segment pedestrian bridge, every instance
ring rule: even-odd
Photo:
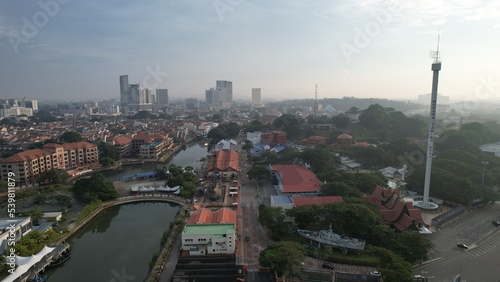
[[[114,206],[119,205],[136,202],[153,201],[169,202],[173,203],[178,204],[184,207],[190,202],[181,197],[169,194],[157,194],[142,194],[127,196],[115,199],[115,200],[103,203],[103,208],[105,209]]]

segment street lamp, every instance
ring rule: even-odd
[[[481,163],[483,166],[482,179],[481,186],[484,186],[484,182],[485,168],[489,163],[488,161],[481,161]]]

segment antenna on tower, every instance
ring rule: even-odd
[[[440,63],[439,49],[440,39],[440,31],[439,29],[437,45],[437,50],[435,51],[430,51],[430,58],[432,58],[434,59],[434,63]]]

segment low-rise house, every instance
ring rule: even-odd
[[[421,211],[419,208],[413,206],[413,202],[404,202],[399,197],[399,190],[377,186],[372,194],[363,197],[364,200],[374,204],[379,210],[384,220],[384,223],[392,227],[401,232],[408,230],[418,230],[422,227],[429,226],[423,219]]]
[[[315,174],[304,166],[300,165],[287,165],[275,164],[270,167],[273,174],[273,184],[275,187],[278,194],[311,195],[319,195],[322,183],[316,176]]]
[[[234,150],[218,150],[215,154],[208,157],[207,166],[206,168],[207,176],[210,176],[215,173],[219,173],[221,177],[225,178],[229,178],[238,176],[240,170],[239,161],[239,153]]]
[[[199,255],[222,254],[234,254],[236,247],[236,235],[235,224],[231,223],[232,224],[187,224],[182,233],[182,250],[189,251],[189,255]]]

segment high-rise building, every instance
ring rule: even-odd
[[[208,104],[212,106],[221,106],[221,104],[228,105],[233,101],[232,85],[232,81],[225,81],[219,80],[217,81],[216,82],[216,88],[211,88],[205,92],[206,102]]]
[[[158,105],[168,105],[169,100],[168,93],[168,89],[156,89],[156,101]]]
[[[222,102],[232,102],[233,100],[232,83],[231,81],[227,81],[220,80],[216,81],[216,90],[220,91],[219,98],[221,103]]]
[[[148,88],[146,88],[145,90],[144,88],[145,99],[145,103],[148,104],[152,104],[153,100],[152,95],[152,90]]]
[[[122,107],[128,105],[131,101],[129,92],[128,75],[123,75],[121,76],[120,77],[120,99],[122,106]]]
[[[219,98],[219,91],[213,88],[209,88],[211,89],[205,91],[206,101],[207,104],[210,105],[214,106],[219,104],[220,99]]]
[[[257,107],[261,105],[261,88],[252,88],[252,107]]]

